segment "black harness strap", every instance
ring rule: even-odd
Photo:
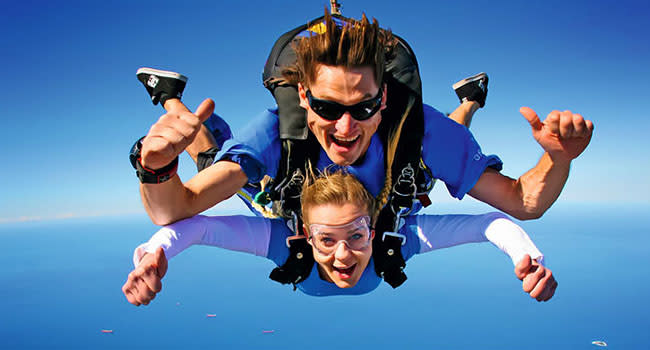
[[[325,17],[322,16],[283,34],[275,43],[267,60],[264,68],[262,77],[264,86],[270,91],[276,100],[278,106],[279,124],[279,135],[282,140],[306,140],[308,136],[308,129],[306,125],[306,111],[299,106],[299,99],[296,85],[292,85],[283,77],[283,69],[296,63],[296,56],[295,52],[291,46],[292,41],[296,39],[296,36],[307,29],[311,23],[319,23]]]
[[[396,46],[393,55],[387,64],[387,76],[386,81],[390,98],[387,102],[387,108],[381,114],[385,116],[378,131],[384,141],[385,162],[388,161],[388,148],[386,143],[402,117],[406,115],[402,128],[391,170],[391,176],[393,183],[387,204],[382,208],[377,221],[376,230],[379,234],[373,241],[373,255],[376,273],[395,289],[408,279],[403,270],[406,264],[401,252],[401,247],[406,241],[406,237],[398,234],[401,217],[407,215],[410,211],[419,188],[418,181],[424,183],[424,177],[421,171],[420,163],[424,125],[424,120],[421,87],[417,62],[412,50],[404,40],[398,37],[400,44]],[[389,168],[386,162],[385,169]]]
[[[391,215],[383,215],[381,213],[376,228],[376,232],[382,232],[381,235],[377,235],[373,240],[373,256],[375,267],[375,272],[387,282],[392,288],[396,288],[406,281],[407,277],[403,270],[406,265],[404,258],[401,252],[401,248],[406,238],[395,233],[394,224],[388,221]],[[383,210],[391,210],[386,207]]]
[[[285,263],[281,266],[273,269],[269,276],[270,279],[283,284],[293,284],[295,289],[297,284],[303,281],[309,276],[315,262],[311,246],[309,245],[305,236],[293,236],[286,239],[289,250],[289,256]]]
[[[291,219],[294,212],[300,216],[301,212],[300,194],[302,190],[302,186],[306,175],[306,164],[308,160],[314,165],[318,160],[321,147],[314,135],[310,133],[306,140],[299,140],[287,139],[281,140],[282,145],[281,158],[276,176],[269,186],[269,197],[273,202],[273,212],[284,218]]]

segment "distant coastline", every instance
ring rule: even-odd
[[[64,213],[48,215],[29,215],[14,217],[0,217],[0,228],[9,225],[17,225],[29,223],[43,223],[75,220],[111,218],[131,218],[146,217],[146,212],[142,209],[119,212],[94,212]],[[583,211],[590,212],[601,210],[607,210],[610,214],[621,210],[646,213],[650,210],[650,202],[645,201],[631,202],[589,202],[565,201],[554,204],[543,217],[547,217],[556,211],[570,210],[579,212]],[[430,207],[423,209],[420,213],[433,214],[477,214],[498,210],[474,199],[467,198],[462,201],[454,201],[434,202]],[[204,212],[203,215],[253,215],[242,203],[241,207],[231,205],[212,208]]]

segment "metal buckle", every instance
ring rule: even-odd
[[[415,182],[415,172],[410,163],[408,163],[407,166],[402,169],[401,173],[398,177],[394,184],[392,189],[394,193],[404,197],[412,197],[416,194],[417,188]],[[408,192],[400,192],[397,188],[403,188],[408,190]]]
[[[298,219],[298,214],[296,214],[293,210],[291,213],[291,219],[287,219],[285,222],[290,231],[296,235],[300,235],[302,231],[302,227],[298,226],[300,222]]]
[[[401,206],[396,209],[391,203],[390,207],[391,211],[397,216],[399,217],[403,217],[409,215],[412,210],[412,207],[401,207]]]
[[[287,248],[290,248],[290,241],[300,239],[306,239],[306,236],[302,235],[293,235],[286,238],[286,244]]]
[[[280,194],[280,200],[283,201],[290,198],[294,199],[296,198],[300,198],[302,184],[304,183],[305,178],[300,169],[297,169],[292,175],[288,182],[286,179],[282,183],[278,185]]]
[[[388,234],[388,236],[392,236],[400,239],[401,241],[401,245],[404,246],[406,242],[407,239],[405,235],[397,233],[398,232],[391,232],[387,231],[383,233],[382,237],[382,241],[385,241],[385,238]]]

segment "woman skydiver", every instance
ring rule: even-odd
[[[377,288],[382,279],[375,273],[372,255],[372,240],[376,238],[372,226],[376,218],[376,200],[354,176],[339,170],[331,174],[324,174],[305,182],[302,192],[303,231],[312,249],[315,263],[309,276],[295,286],[306,294],[316,296],[365,294]],[[162,288],[161,280],[167,271],[167,260],[194,244],[209,245],[262,256],[274,261],[279,266],[285,262],[289,254],[287,242],[293,235],[284,220],[245,216],[204,216],[198,215],[163,227],[145,243],[136,248],[133,258],[135,268],[129,275],[122,289],[128,301],[136,306],[148,304]],[[417,215],[406,217],[398,232],[405,240],[401,250],[406,261],[416,254],[467,243],[489,241],[509,256],[515,265],[515,274],[523,283],[523,290],[538,301],[548,301],[553,295],[558,284],[550,270],[543,265],[543,256],[523,230],[503,214],[497,212],[480,215]]]

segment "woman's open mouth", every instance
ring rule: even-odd
[[[334,266],[333,265],[333,270],[338,274],[340,278],[345,279],[349,279],[355,271],[357,264],[355,264],[350,267],[346,268],[338,268]]]

